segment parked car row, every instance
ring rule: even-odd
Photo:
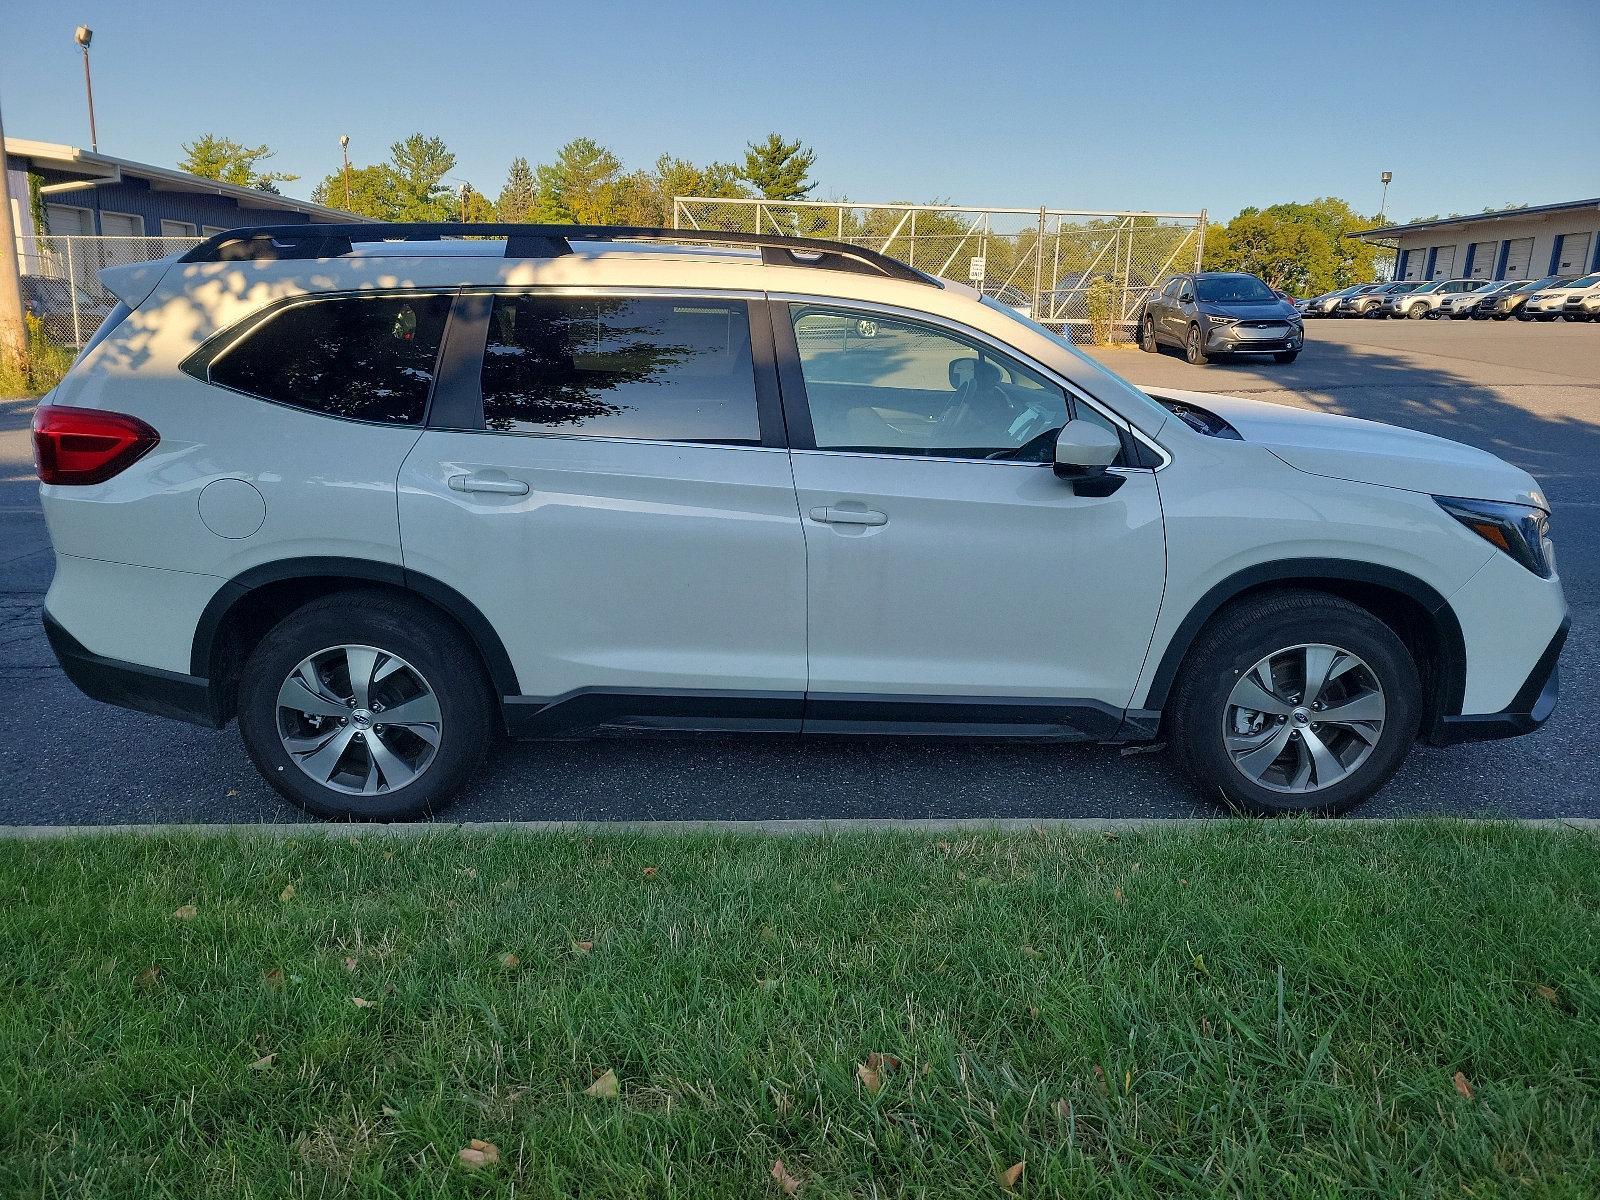
[[[1536,280],[1487,280],[1461,279],[1393,282],[1353,285],[1295,304],[1303,317],[1446,318],[1549,320],[1564,319],[1586,321],[1600,319],[1600,271],[1584,276],[1552,275]]]

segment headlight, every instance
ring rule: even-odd
[[[1202,309],[1201,312],[1213,326],[1226,326],[1236,324],[1239,319],[1232,317],[1207,311]]]
[[[1552,578],[1555,573],[1554,547],[1550,537],[1549,514],[1541,508],[1515,503],[1435,496],[1436,501],[1444,511],[1541,578]]]

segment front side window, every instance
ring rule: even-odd
[[[570,434],[691,443],[759,444],[760,433],[747,305],[741,301],[666,298],[584,297],[527,294],[495,296],[491,310],[482,374],[484,417],[488,429],[506,432]]]
[[[1047,462],[1053,460],[1055,436],[1070,415],[1064,390],[1034,371],[976,341],[932,325],[852,311],[791,304],[790,310],[817,450],[888,453],[921,456]]]
[[[1185,282],[1185,278],[1180,276],[1175,278],[1167,284],[1162,293],[1162,297],[1167,300],[1175,302]]]
[[[416,424],[422,421],[451,304],[450,295],[414,295],[397,297],[347,297],[296,304],[272,315],[209,364],[208,381],[263,399],[336,417],[393,424]]]

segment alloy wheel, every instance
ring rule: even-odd
[[[437,695],[419,671],[402,658],[380,648],[362,645],[339,645],[318,651],[302,660],[283,682],[277,696],[277,729],[284,750],[299,769],[321,786],[354,796],[388,794],[414,783],[433,762],[441,739],[442,719]]]
[[[1252,783],[1273,791],[1302,794],[1318,792],[1346,778],[1369,758],[1381,737],[1386,711],[1383,687],[1371,667],[1354,653],[1328,644],[1303,644],[1272,652],[1239,677],[1224,707],[1222,737],[1230,762]]]

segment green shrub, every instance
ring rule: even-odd
[[[30,314],[26,316],[27,347],[21,364],[0,360],[0,397],[32,396],[41,395],[54,387],[69,369],[75,356],[74,351],[55,342],[43,327],[38,318]]]
[[[1102,277],[1093,281],[1086,290],[1087,313],[1092,341],[1097,345],[1109,345],[1114,339],[1116,324],[1116,301],[1118,289],[1109,279]]]

